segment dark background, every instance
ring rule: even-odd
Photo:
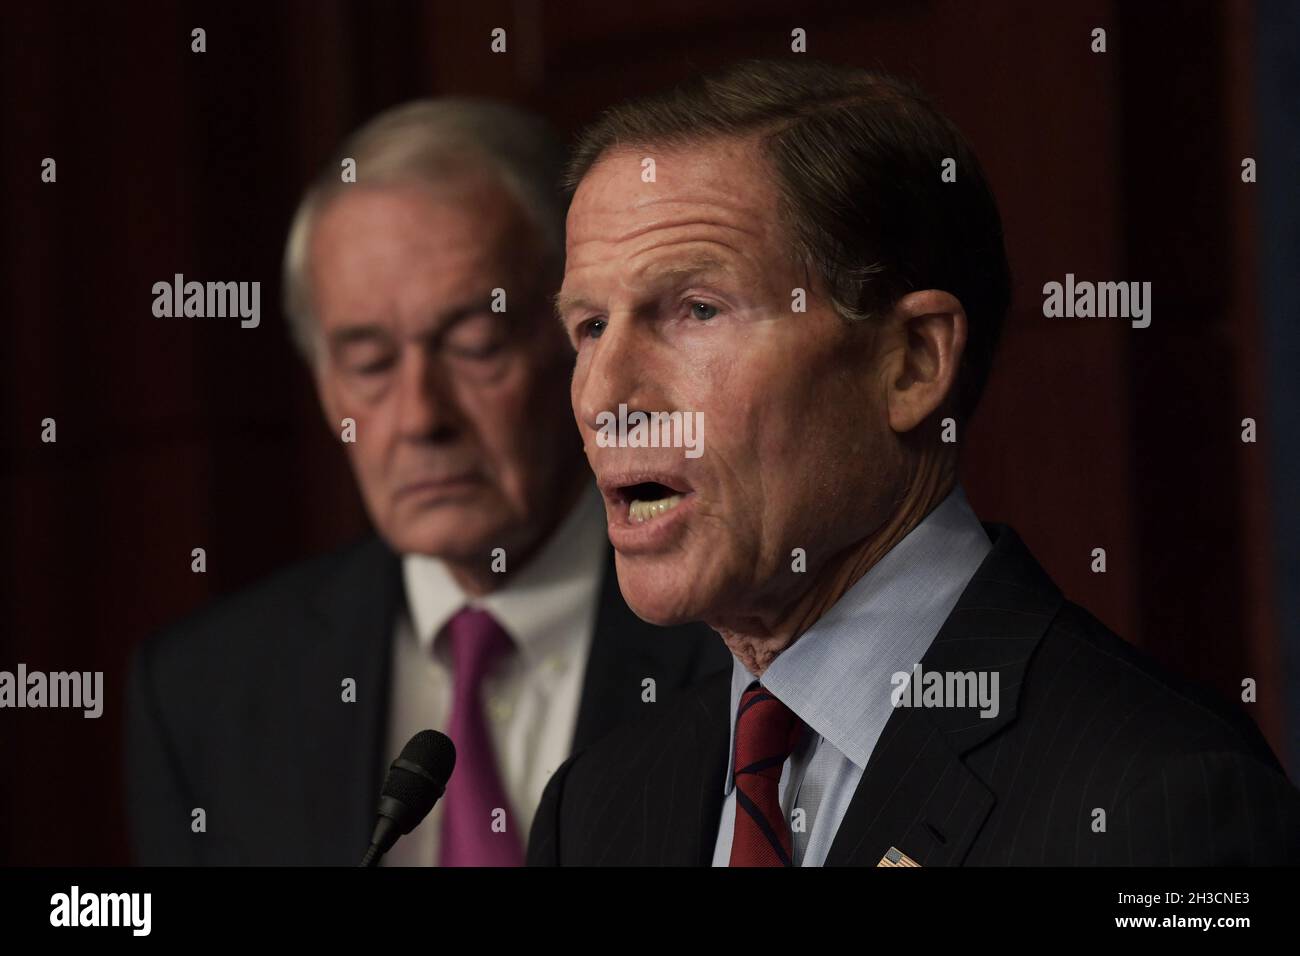
[[[356,536],[367,524],[336,439],[325,427],[278,310],[280,249],[300,190],[345,134],[385,106],[443,92],[495,95],[542,111],[568,135],[610,103],[747,55],[789,56],[790,29],[807,29],[809,55],[913,76],[972,139],[1001,201],[1016,289],[1003,350],[966,446],[965,485],[981,518],[1011,523],[1069,596],[1172,668],[1239,700],[1241,679],[1257,679],[1259,702],[1246,707],[1294,773],[1300,766],[1300,406],[1297,313],[1300,16],[1294,3],[800,3],[657,0],[653,3],[389,2],[6,4],[0,34],[3,347],[0,351],[6,599],[0,669],[105,671],[105,716],[94,722],[64,711],[0,710],[0,862],[113,864],[127,860],[119,768],[125,665],[132,646],[151,631],[290,562]],[[237,320],[155,319],[151,286],[179,271],[188,278],[262,281],[262,326],[242,330]],[[1120,319],[1043,319],[1041,286],[1070,272],[1081,279],[1153,282],[1153,325],[1139,331]],[[1260,183],[1240,182],[1242,157],[1258,159]],[[1259,443],[1240,442],[1242,417],[1259,421]],[[508,54],[489,52],[492,28],[508,30]],[[1089,52],[1092,28],[1108,30],[1108,53]],[[57,419],[58,444],[41,444],[40,421]],[[1108,573],[1089,572],[1092,548],[1107,549]],[[57,159],[58,184],[40,182],[41,159]],[[207,574],[190,572],[191,548],[207,549]],[[207,30],[207,53],[190,52],[191,28]]]

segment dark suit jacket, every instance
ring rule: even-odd
[[[1300,862],[1300,797],[1250,720],[1171,677],[1061,594],[1010,527],[984,525],[994,545],[921,662],[926,671],[996,671],[1000,674],[1001,710],[987,720],[977,710],[898,708],[884,728],[829,851],[827,865],[876,865],[892,845],[922,865],[1222,864]],[[676,701],[565,761],[548,784],[532,828],[528,856],[530,865],[707,865],[711,860],[719,823],[729,744],[730,680],[724,673],[701,683]],[[1096,809],[1104,811],[1105,832],[1093,832]]]
[[[383,775],[394,756],[387,741],[391,644],[404,597],[399,558],[376,536],[355,546],[296,566],[148,640],[138,649],[132,665],[127,738],[128,798],[136,862],[152,864],[356,864],[368,844]],[[617,587],[611,549],[605,572],[573,744],[580,749],[651,705],[642,702],[642,679],[654,676],[660,700],[732,661],[720,639],[705,627],[658,629],[641,621],[626,606]],[[191,834],[192,809],[206,810],[207,833]],[[356,679],[357,703],[341,701],[343,679]]]

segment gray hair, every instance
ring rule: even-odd
[[[566,157],[563,141],[543,118],[513,107],[486,99],[444,98],[411,102],[385,111],[353,133],[307,189],[293,217],[285,248],[282,277],[283,303],[294,343],[308,364],[315,363],[317,340],[308,261],[314,221],[329,201],[351,185],[342,181],[341,164],[346,157],[355,161],[357,182],[372,185],[420,183],[443,187],[449,181],[484,171],[496,176],[536,225],[546,251],[548,268],[562,268],[564,256],[564,223],[568,200],[560,187]]]

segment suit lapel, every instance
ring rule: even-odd
[[[384,751],[388,713],[390,657],[394,625],[404,598],[399,559],[376,537],[368,541],[321,584],[312,600],[309,642],[302,649],[303,686],[297,700],[309,710],[290,724],[305,729],[298,744],[302,754],[301,802],[314,840],[307,857],[328,865],[358,859],[366,847],[385,768],[391,757]],[[347,678],[356,680],[356,703],[342,702],[342,681]]]
[[[960,757],[1015,719],[1024,673],[1035,647],[1062,603],[1062,595],[1009,526],[985,524],[993,546],[920,663],[925,671],[997,673],[1000,710],[995,717],[981,718],[978,708],[898,708],[891,716],[870,759],[828,853],[826,864],[875,866],[892,845],[924,866],[961,864],[995,802],[994,794],[962,764]]]
[[[889,721],[863,775],[825,861],[826,865],[876,866],[889,848],[894,845],[923,866],[954,865],[961,861],[995,801],[991,792],[962,765],[932,721],[927,719],[924,711],[900,709]]]
[[[630,858],[639,865],[678,866],[710,866],[719,826],[730,738],[730,673],[720,673],[688,689],[685,714],[674,734],[670,736],[666,758],[658,763],[659,770],[647,779],[635,774],[628,777],[654,789],[650,793],[629,795],[646,808],[641,849]]]

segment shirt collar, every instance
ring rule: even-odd
[[[478,599],[465,594],[440,559],[418,554],[405,554],[402,560],[408,611],[418,644],[426,654],[449,619],[466,605],[482,608],[494,616],[525,654],[542,654],[553,649],[554,643],[581,633],[575,622],[594,614],[608,545],[603,500],[594,483],[589,484],[562,523],[526,565],[513,572],[502,587]]]
[[[830,744],[863,770],[891,713],[892,674],[911,671],[930,645],[992,545],[959,485],[861,578],[813,626],[771,662],[760,683]],[[742,694],[755,677],[733,656],[731,695],[731,740],[724,795],[732,788],[736,714]]]

